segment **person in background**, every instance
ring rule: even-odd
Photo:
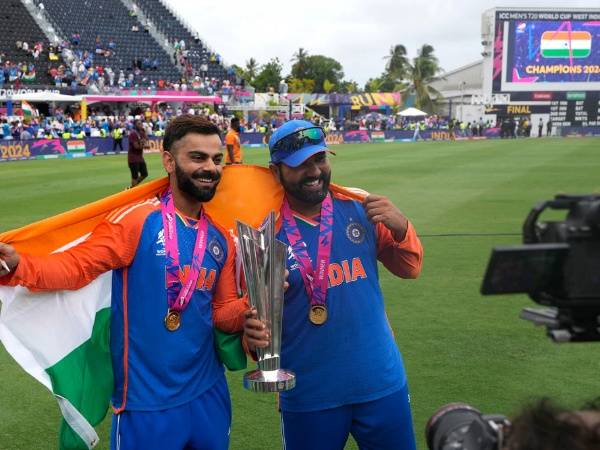
[[[241,164],[243,160],[242,157],[242,152],[240,142],[240,119],[236,117],[233,117],[230,122],[230,126],[225,138],[226,151],[225,154],[225,161],[227,165],[234,164]]]
[[[546,397],[523,409],[516,417],[511,420],[512,423],[508,430],[503,450],[591,450],[600,448],[600,397],[585,404],[578,410],[565,409]]]
[[[113,139],[113,152],[116,151],[117,145],[122,153],[123,150],[123,146],[122,142],[123,138],[123,129],[120,124],[121,123],[116,122],[113,127],[111,134]]]
[[[143,154],[143,150],[147,142],[147,137],[141,120],[137,119],[134,123],[134,127],[128,137],[128,164],[131,174],[131,183],[130,187],[134,187],[142,182],[148,175],[147,166]]]

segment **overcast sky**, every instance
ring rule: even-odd
[[[483,11],[496,7],[520,6],[535,7],[600,8],[598,0],[571,1],[537,0],[496,2],[489,0],[420,0],[416,1],[396,0],[305,0],[291,2],[287,0],[227,0],[223,1],[187,0],[167,0],[199,33],[209,46],[221,54],[227,63],[243,66],[250,57],[254,57],[261,65],[273,57],[278,57],[284,65],[284,75],[289,74],[291,57],[301,46],[311,54],[322,54],[336,59],[342,64],[346,79],[356,80],[362,87],[368,78],[380,76],[386,62],[383,58],[394,44],[404,44],[412,58],[418,48],[425,43],[433,45],[442,68],[449,71],[478,60],[481,52],[481,16]]]

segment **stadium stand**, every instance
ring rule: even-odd
[[[232,69],[225,66],[219,54],[206,46],[195,31],[181,19],[161,0],[80,0],[75,8],[71,0],[5,0],[6,4],[0,15],[0,65],[0,87],[18,87],[21,83],[50,86],[84,89],[97,93],[126,88],[145,87],[171,89],[193,89],[207,95],[219,92],[226,96],[232,94],[235,86],[244,85]],[[52,61],[48,59],[52,48]],[[47,27],[47,33],[42,32]]]
[[[54,84],[47,73],[48,67],[48,41],[44,33],[39,27],[20,0],[3,0],[0,15],[0,55],[3,79],[0,86],[25,84],[29,83],[39,85]],[[16,73],[20,75],[18,83],[15,78],[11,81],[10,73],[14,67]],[[37,56],[34,56],[36,44],[40,44],[42,49]],[[27,65],[27,71],[22,71],[23,65]]]
[[[100,1],[84,0],[77,3],[77,7],[73,7],[73,2],[69,0],[43,0],[46,12],[67,36],[63,36],[70,41],[76,53],[87,51],[93,58],[93,66],[109,67],[118,74],[121,69],[127,75],[132,74],[136,84],[147,85],[150,80],[157,81],[161,79],[170,80],[179,78],[181,74],[168,55],[149,33],[144,31],[144,26],[135,15],[131,14],[120,0],[104,0]]]
[[[187,54],[187,59],[192,65],[195,75],[199,75],[205,77],[221,79],[228,79],[234,83],[236,77],[224,67],[219,55],[210,51],[201,40],[197,34],[191,32],[173,13],[161,0],[135,0],[134,2],[139,9],[154,23],[158,30],[168,38],[171,43],[184,41]]]

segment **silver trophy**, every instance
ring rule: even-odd
[[[248,372],[244,376],[244,387],[255,392],[278,392],[295,388],[295,374],[280,367],[280,358],[283,304],[287,250],[287,246],[275,238],[275,213],[271,212],[263,226],[261,232],[237,220],[238,239],[240,244],[244,274],[251,306],[257,310],[258,319],[265,324],[270,336],[269,347],[257,349],[258,369]]]

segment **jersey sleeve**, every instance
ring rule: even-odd
[[[402,278],[416,278],[421,271],[423,252],[422,246],[414,228],[409,220],[406,233],[402,240],[397,240],[391,231],[382,223],[376,224],[377,252],[377,257],[391,273]]]
[[[215,293],[213,297],[213,322],[216,328],[228,333],[240,332],[243,328],[244,322],[244,312],[249,309],[247,297],[238,297],[235,279],[235,246],[231,237],[225,231],[223,234],[227,240],[227,258],[222,269],[217,282]]]
[[[2,284],[13,286],[20,285],[33,290],[75,290],[85,286],[104,272],[130,265],[137,249],[145,218],[148,212],[147,208],[138,208],[134,205],[128,207],[123,211],[117,211],[109,214],[106,219],[97,226],[85,241],[67,250],[45,256],[36,256],[23,254],[15,271],[7,277],[3,277]]]
[[[234,145],[235,143],[235,138],[233,134],[229,132],[228,132],[225,137],[225,144],[228,145]]]

